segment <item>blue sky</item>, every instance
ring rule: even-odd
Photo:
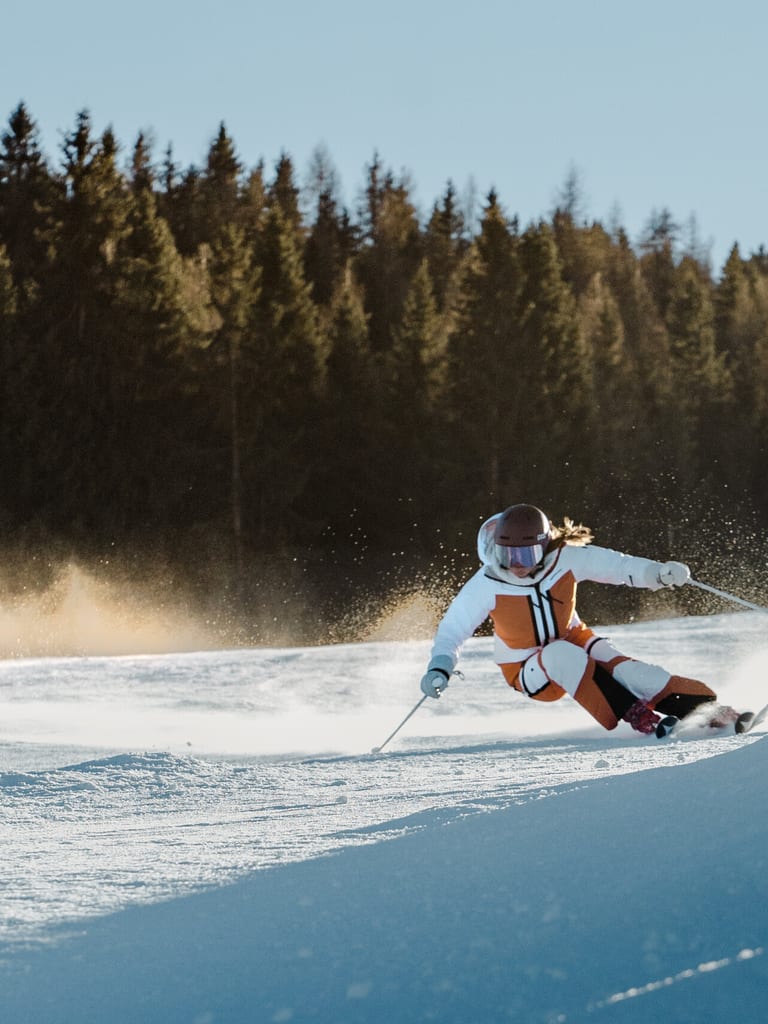
[[[608,223],[615,216],[635,241],[653,210],[667,207],[681,224],[696,216],[700,241],[710,244],[715,271],[720,268],[735,240],[745,254],[768,242],[768,134],[766,127],[768,8],[762,0],[647,0],[641,5],[619,0],[439,0],[389,0],[387,4],[355,0],[217,0],[134,0],[129,5],[103,0],[39,0],[34,4],[15,3],[3,12],[0,75],[0,124],[23,99],[40,128],[44,149],[56,164],[62,136],[73,127],[78,110],[89,109],[97,132],[111,124],[127,155],[140,130],[152,131],[158,161],[170,142],[179,163],[201,165],[221,120],[225,123],[246,166],[264,159],[269,174],[282,150],[294,158],[301,183],[315,147],[325,146],[335,165],[344,201],[353,206],[375,150],[388,168],[409,173],[419,207],[427,212],[450,178],[462,194],[472,182],[480,199],[494,186],[507,212],[525,223],[547,215],[570,170],[575,168],[583,187],[586,216]]]

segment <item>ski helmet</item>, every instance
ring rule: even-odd
[[[546,515],[538,507],[528,504],[518,504],[509,507],[501,514],[496,523],[494,538],[497,559],[502,568],[533,568],[542,560],[547,551],[552,536],[551,525]]]

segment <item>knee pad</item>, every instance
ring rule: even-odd
[[[593,643],[586,645],[585,649],[588,651],[590,657],[601,663],[606,664],[626,660],[626,656],[621,653],[610,641],[602,637],[598,637]]]
[[[585,673],[589,659],[587,654],[582,648],[563,640],[557,640],[547,645],[525,662],[520,673],[520,680],[524,690],[530,696],[534,696],[552,681],[573,696]]]
[[[657,696],[666,686],[670,678],[670,673],[662,667],[638,661],[629,660],[614,666],[612,674],[625,688],[642,700],[648,701]]]

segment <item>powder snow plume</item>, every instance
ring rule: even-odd
[[[73,563],[61,570],[52,583],[43,591],[24,590],[19,594],[0,598],[0,658],[83,655],[111,655],[184,651],[221,646],[220,640],[210,626],[197,620],[182,608],[140,593],[134,588],[101,581]]]

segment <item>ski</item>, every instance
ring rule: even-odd
[[[682,719],[670,715],[663,718],[656,726],[655,734],[658,739],[662,739],[671,735],[679,725]]]
[[[768,703],[755,713],[750,712],[746,712],[740,715],[735,724],[735,729],[736,733],[743,734],[749,732],[764,721],[768,715]]]
[[[734,732],[740,735],[748,733],[768,718],[768,704],[756,712],[747,711],[740,714],[733,723]],[[681,727],[685,728],[687,722],[674,716],[666,716],[657,725],[655,733],[656,737],[661,739],[673,736]],[[723,730],[713,726],[709,735],[713,736],[721,735]],[[707,722],[699,722],[699,728],[707,728]]]

